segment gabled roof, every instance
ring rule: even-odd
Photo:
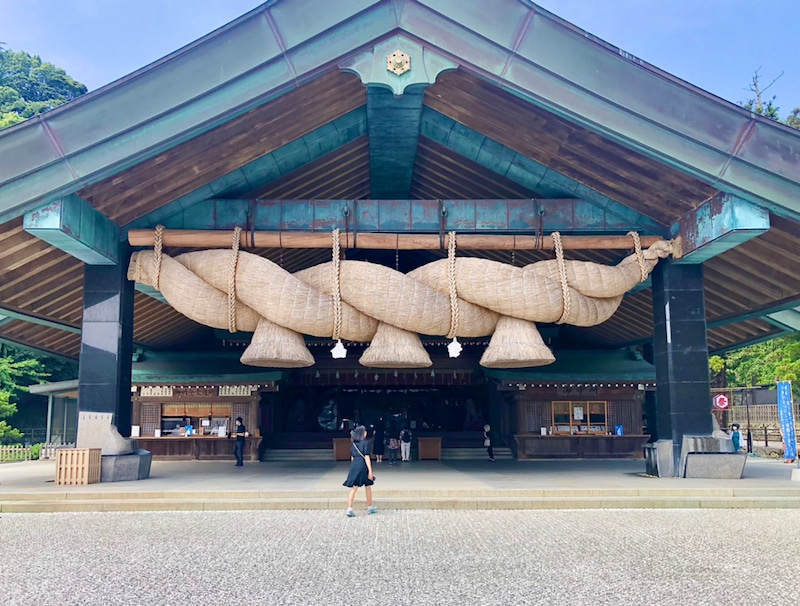
[[[0,133],[0,307],[14,308],[16,315],[0,319],[0,338],[77,356],[79,335],[57,328],[80,326],[83,263],[23,231],[21,214],[69,194],[77,194],[121,228],[203,219],[206,208],[216,209],[208,224],[225,220],[219,199],[354,200],[382,195],[420,199],[519,198],[577,198],[644,233],[668,236],[675,223],[721,193],[730,194],[770,210],[770,231],[704,263],[710,348],[716,350],[779,334],[792,326],[791,310],[800,304],[800,270],[795,269],[800,201],[800,133],[710,95],[598,39],[525,0],[494,0],[488,13],[479,4],[457,0],[274,0],[165,58],[78,100]],[[615,346],[643,342],[652,334],[652,303],[647,289],[629,295],[613,319],[592,329],[565,328],[562,337],[576,343]],[[135,340],[150,347],[172,347],[201,339],[203,330],[155,300],[137,293]],[[293,271],[326,259],[327,251],[257,250]],[[386,55],[396,49],[410,54],[412,71],[398,77],[386,71]],[[572,256],[612,264],[620,254],[597,250]],[[517,253],[516,264],[536,261],[543,253]],[[509,253],[481,253],[509,263]],[[423,258],[407,257],[403,263],[424,262]]]
[[[426,49],[548,111],[726,191],[762,204],[778,213],[800,211],[800,139],[794,131],[714,97],[594,37],[525,0],[495,0],[489,13],[478,4],[443,0],[340,0],[334,3],[317,0],[274,0],[148,67],[54,111],[0,133],[0,214],[9,218],[57,196],[76,191],[209,130],[311,80],[334,65],[350,65],[363,50],[398,32],[423,43]]]

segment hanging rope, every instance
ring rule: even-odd
[[[567,277],[566,267],[563,255],[563,249],[560,232],[553,232],[552,235],[555,250],[562,293],[562,313],[557,323],[562,324],[566,322],[571,310],[571,302]]]
[[[333,240],[332,253],[332,292],[334,307],[334,322],[332,338],[335,341],[339,341],[342,322],[341,293],[340,288],[340,231],[337,227],[332,233]]]
[[[640,281],[643,282],[648,278],[648,270],[646,265],[638,232],[631,231],[626,235],[630,235],[633,239],[635,250],[640,271]]]
[[[156,290],[160,290],[160,274],[162,262],[163,236],[164,226],[162,225],[158,225],[155,230],[154,251],[154,287]]]
[[[451,314],[450,328],[447,337],[451,339],[456,336],[459,320],[459,315],[458,300],[456,288],[456,278],[455,274],[456,266],[456,231],[451,231],[448,235],[448,280],[450,300]]]
[[[237,332],[236,317],[236,274],[238,262],[240,242],[242,229],[237,225],[234,230],[233,238],[231,259],[229,268],[228,285],[228,329],[231,334]]]

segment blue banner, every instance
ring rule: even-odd
[[[778,412],[781,430],[783,437],[785,451],[784,455],[786,459],[792,460],[797,458],[797,448],[791,385],[791,381],[777,381],[777,402]]]

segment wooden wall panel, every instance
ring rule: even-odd
[[[264,105],[114,176],[80,191],[79,195],[120,225],[125,225],[174,200],[316,129],[365,104],[366,100],[365,89],[356,76],[336,71],[327,74]]]
[[[480,133],[576,180],[663,224],[669,225],[716,193],[716,189],[647,158],[623,146],[556,116],[500,89],[492,83],[461,71],[445,73],[426,90],[425,105]]]

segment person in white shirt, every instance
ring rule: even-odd
[[[406,461],[410,461],[410,455],[412,438],[412,434],[410,430],[405,426],[401,431],[399,437],[401,445],[401,460],[405,462]]]

